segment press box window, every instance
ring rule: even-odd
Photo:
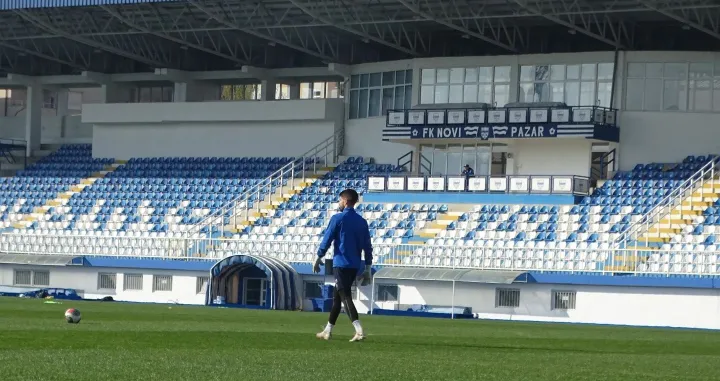
[[[397,302],[398,300],[399,289],[397,285],[378,285],[377,294],[377,300],[380,302]]]
[[[576,291],[552,291],[552,301],[551,310],[572,310],[576,308]]]
[[[124,290],[128,291],[129,290],[136,290],[143,291],[143,274],[124,274]]]
[[[17,285],[31,285],[32,283],[32,271],[30,270],[15,270],[14,275],[14,284]]]
[[[49,281],[49,271],[33,271],[33,285],[36,286],[49,286],[50,282]]]
[[[498,288],[497,287],[496,292],[495,308],[499,308],[504,307],[508,307],[512,308],[519,307],[520,303],[520,289]]]
[[[162,291],[172,291],[172,276],[168,275],[153,275],[153,292]]]
[[[319,282],[304,282],[304,294],[306,299],[321,298],[322,296],[322,288],[323,284]]]
[[[205,293],[205,291],[209,282],[209,277],[197,277],[196,280],[196,293],[198,294]]]
[[[116,279],[117,275],[110,273],[98,273],[98,290],[116,290]]]

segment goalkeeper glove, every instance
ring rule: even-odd
[[[370,284],[371,282],[371,266],[367,265],[369,266],[365,266],[365,270],[364,271],[358,278],[359,281],[361,286],[366,286]]]
[[[319,274],[321,270],[320,268],[322,264],[322,258],[318,256],[313,267],[313,272],[317,274],[318,272]]]

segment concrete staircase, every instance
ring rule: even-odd
[[[74,194],[81,192],[87,187],[91,186],[99,179],[104,177],[109,173],[115,171],[117,168],[126,163],[126,161],[117,161],[114,163],[107,166],[101,171],[94,173],[90,176],[81,180],[80,182],[70,187],[69,190],[57,194],[55,198],[46,202],[45,205],[35,208],[32,213],[25,215],[22,220],[13,224],[13,228],[20,229],[24,229],[30,226],[48,212],[48,210],[54,207],[66,205]]]
[[[53,153],[60,146],[46,145],[42,145],[40,150],[37,150],[33,152],[32,156],[25,158],[26,153],[24,149],[19,149],[11,150],[10,153],[15,161],[10,160],[6,157],[0,155],[0,177],[13,177],[18,171],[22,170],[49,155]]]
[[[298,194],[318,180],[334,169],[338,165],[332,164],[324,167],[312,173],[308,173],[303,177],[299,175],[292,190],[286,186],[280,187],[270,196],[250,207],[250,211],[245,208],[239,209],[234,218],[230,216],[230,223],[224,227],[225,229],[235,234],[241,233],[246,227],[254,225],[255,221],[261,218],[266,217],[279,206],[291,199],[294,195]]]
[[[720,198],[720,180],[716,179],[712,179],[707,181],[690,195],[677,205],[667,214],[651,225],[647,231],[639,237],[638,246],[655,247],[659,246],[670,241],[674,235],[682,233],[683,229],[687,226],[693,223],[694,219],[702,215],[705,210]]]

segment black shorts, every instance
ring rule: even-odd
[[[348,291],[351,291],[353,284],[357,278],[358,270],[353,268],[337,268],[333,268],[335,280],[335,288],[339,291],[344,289]]]

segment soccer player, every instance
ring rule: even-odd
[[[372,247],[368,225],[365,219],[355,212],[354,207],[359,199],[358,193],[352,189],[346,189],[339,195],[339,213],[331,218],[318,250],[318,257],[313,268],[314,273],[319,273],[323,258],[332,243],[334,247],[333,256],[333,272],[335,279],[335,287],[332,307],[326,328],[315,336],[320,339],[329,340],[332,335],[332,330],[340,314],[342,304],[346,305],[345,309],[355,329],[355,334],[351,342],[361,341],[365,338],[351,294],[351,289],[356,278],[362,281],[361,285],[365,286],[370,282],[372,258]],[[365,254],[364,270],[362,266],[361,251]]]

